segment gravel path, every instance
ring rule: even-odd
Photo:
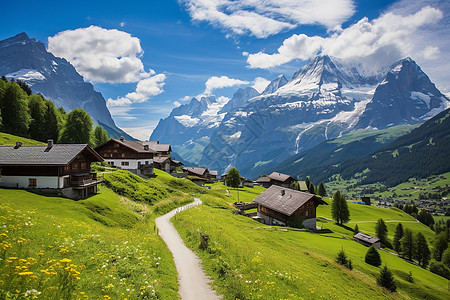
[[[165,242],[172,253],[178,273],[179,293],[183,300],[209,300],[222,299],[218,296],[217,296],[208,283],[209,281],[201,267],[201,261],[191,250],[187,248],[170,220],[179,210],[187,209],[203,203],[196,197],[194,203],[174,210],[162,216],[155,219],[155,222],[159,232],[159,234]]]

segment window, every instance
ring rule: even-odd
[[[124,166],[129,166],[129,162],[121,162],[121,165]]]
[[[114,166],[114,162],[110,161],[112,162],[109,162],[110,167],[111,166]]]
[[[37,185],[37,179],[35,178],[29,178],[29,186],[32,187],[36,187]]]

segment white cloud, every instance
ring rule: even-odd
[[[423,57],[428,60],[433,60],[439,57],[439,55],[441,52],[439,48],[435,46],[429,46],[425,48],[423,52]]]
[[[181,106],[181,103],[178,101],[174,101],[173,104],[176,108],[177,107]]]
[[[183,102],[186,102],[192,99],[192,96],[185,96],[179,99],[179,100]]]
[[[266,87],[270,84],[270,81],[264,78],[260,77],[256,77],[253,82],[253,83],[252,87],[260,93],[262,93]]]
[[[206,81],[204,94],[207,95],[211,94],[213,90],[221,88],[229,87],[246,84],[250,84],[248,83],[250,82],[237,79],[230,78],[226,76],[222,76],[218,77],[216,76],[212,76]]]
[[[326,54],[346,59],[356,60],[368,65],[383,65],[391,63],[397,59],[408,55],[414,57],[413,53],[423,52],[423,45],[418,45],[416,36],[417,32],[421,27],[438,22],[443,17],[442,10],[427,6],[414,13],[407,15],[402,15],[391,12],[386,13],[370,22],[366,17],[347,28],[330,31],[330,36],[326,37],[316,36],[308,36],[304,34],[295,34],[285,40],[276,53],[268,54],[261,52],[248,55],[247,62],[251,68],[269,68],[281,65],[296,59],[305,60],[318,53]],[[432,56],[437,53],[436,49],[430,47],[427,55]]]
[[[276,34],[284,30],[293,29],[299,25],[310,24],[308,25],[317,24],[322,25],[328,28],[333,28],[347,20],[355,12],[353,0],[322,0],[318,1],[310,0],[242,0],[238,1],[230,0],[177,0],[181,3],[185,5],[191,17],[195,21],[203,21],[208,22],[215,26],[223,28],[239,35],[248,34],[261,38],[265,38],[271,35]]]
[[[109,98],[107,102],[108,107],[117,106],[127,106],[133,103],[139,103],[147,101],[150,97],[155,96],[160,94],[164,91],[163,88],[165,84],[164,81],[166,77],[164,74],[159,74],[143,79],[138,82],[135,92],[132,92],[125,95],[125,97],[118,97],[116,100]]]
[[[85,79],[95,82],[122,83],[136,82],[141,79],[149,76],[149,73],[145,72],[143,64],[140,57],[143,53],[139,39],[132,36],[128,33],[114,29],[110,30],[95,26],[91,26],[87,28],[81,28],[60,32],[54,36],[48,38],[48,48],[50,52],[57,56],[67,59]]]

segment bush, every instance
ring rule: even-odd
[[[429,266],[429,270],[434,273],[443,277],[447,279],[450,279],[450,270],[441,262],[436,261],[432,260]]]
[[[365,257],[365,262],[371,265],[378,267],[381,265],[382,261],[380,256],[377,250],[372,245],[368,250]]]
[[[377,284],[388,289],[389,291],[394,292],[396,291],[396,286],[392,272],[386,267],[388,266],[384,266],[380,271],[380,273],[377,279]]]

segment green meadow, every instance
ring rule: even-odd
[[[238,193],[239,195],[239,201],[246,202],[250,202],[261,193],[266,189],[260,186],[248,187],[244,187],[236,189],[226,186],[221,182],[210,184],[207,185],[211,187],[211,191],[216,192],[220,196],[225,196],[228,198],[224,198],[230,203],[238,202]]]
[[[448,299],[450,295],[446,279],[405,261],[394,255],[383,251],[379,252],[384,263],[393,271],[398,289],[397,293],[390,293],[376,285],[376,276],[379,272],[379,268],[364,263],[364,257],[368,248],[340,234],[327,233],[321,234],[267,227],[244,216],[234,215],[228,210],[201,206],[176,215],[173,222],[187,245],[201,257],[204,268],[211,277],[219,292],[223,294],[225,299],[316,299],[320,298],[331,299],[380,299],[384,298],[417,299]],[[350,271],[334,262],[336,254],[342,248],[352,261],[354,269]],[[210,235],[209,247],[205,250],[200,250],[200,232]],[[411,284],[406,278],[410,271],[415,281]],[[380,217],[372,213],[371,218],[376,219]],[[391,217],[399,217],[394,210]],[[356,218],[359,213],[354,213]]]
[[[44,143],[30,139],[9,134],[2,132],[0,132],[0,145],[15,145],[17,141],[18,142],[22,142],[23,145],[42,145],[46,144]]]

